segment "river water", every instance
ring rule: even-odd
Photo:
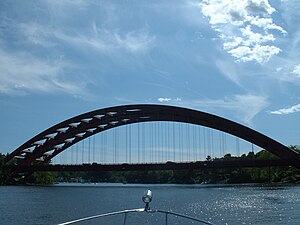
[[[153,200],[151,204],[152,209],[170,210],[209,221],[214,224],[238,225],[242,224],[269,225],[285,224],[300,225],[300,185],[291,186],[281,185],[274,186],[250,185],[142,185],[120,184],[60,184],[52,186],[4,186],[0,187],[0,224],[9,225],[57,224],[66,221],[107,212],[136,208],[143,208],[144,204],[141,200],[142,195],[150,188],[153,193]],[[136,213],[127,216],[127,224],[165,224],[165,215],[144,213]],[[124,215],[119,215],[112,218],[103,218],[79,224],[103,224],[108,225],[123,224]],[[168,224],[197,224],[172,216],[168,216]]]

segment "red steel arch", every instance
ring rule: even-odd
[[[136,105],[128,105],[111,107],[93,111],[73,117],[55,125],[37,135],[23,144],[6,157],[6,163],[15,158],[19,158],[18,165],[29,165],[38,160],[43,162],[47,162],[60,153],[74,144],[82,140],[105,130],[129,124],[136,123],[154,121],[170,121],[187,123],[204,126],[219,130],[233,135],[248,141],[266,150],[283,159],[295,160],[299,162],[300,154],[292,150],[278,142],[252,129],[227,119],[207,113],[186,108],[164,105],[142,104]],[[293,165],[296,167],[300,169],[300,165]]]

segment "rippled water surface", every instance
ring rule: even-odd
[[[218,185],[140,185],[106,184],[95,184],[81,185],[61,184],[47,187],[14,186],[0,187],[0,224],[8,225],[13,224],[23,225],[42,224],[54,224],[96,214],[127,209],[145,207],[140,198],[147,189],[152,189],[153,195],[152,209],[170,210],[209,221],[215,224],[238,224],[272,225],[281,224],[300,225],[300,186],[286,186],[232,185],[228,186]],[[127,224],[164,224],[165,220],[164,215],[139,213],[127,216]],[[124,216],[120,215],[112,218],[100,219],[81,224],[122,224]],[[196,224],[173,216],[168,217],[169,224]]]

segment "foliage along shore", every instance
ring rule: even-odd
[[[150,171],[104,172],[36,172],[25,182],[32,184],[51,184],[57,182],[91,182],[96,183],[100,182],[123,183],[152,183],[156,184],[163,183],[186,184],[217,183],[215,184],[254,183],[300,183],[300,171],[293,167],[267,167],[265,168],[245,168],[231,169],[233,168],[221,169],[193,170],[178,170],[156,171]],[[273,159],[277,157],[267,151],[263,150],[255,154],[250,152],[239,157],[234,157],[228,154],[221,158],[216,158],[212,159],[209,155],[206,160],[236,160],[267,159]],[[0,154],[0,185],[17,184],[9,181],[9,172],[3,169],[5,155]],[[290,146],[290,148],[300,153],[300,146]]]

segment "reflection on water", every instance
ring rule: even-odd
[[[147,189],[151,189],[153,193],[153,200],[151,207],[156,209],[169,210],[185,214],[213,222],[215,224],[245,224],[268,225],[285,224],[296,225],[300,224],[300,215],[298,210],[300,207],[300,186],[267,186],[245,185],[157,185],[101,184],[59,184],[59,185],[43,187],[28,187],[17,186],[0,187],[0,218],[1,224],[18,224],[22,225],[29,224],[55,224],[62,222],[96,214],[126,209],[139,208],[144,206],[141,200],[142,196]],[[164,215],[150,214],[141,213],[129,215],[127,220],[129,224],[163,224],[164,219]],[[101,224],[122,224],[123,218],[123,214],[113,218],[96,220]],[[169,224],[193,224],[184,219],[171,216],[169,219]],[[80,224],[95,224],[90,222]]]

